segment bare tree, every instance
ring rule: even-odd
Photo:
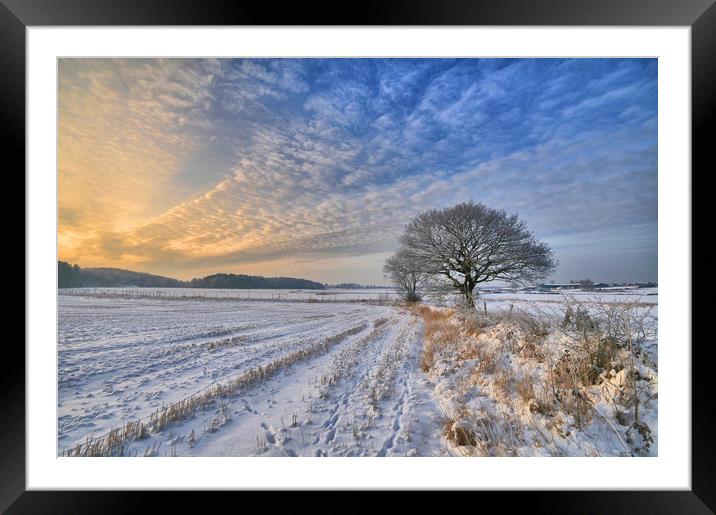
[[[501,210],[489,208],[483,204],[470,201],[447,208],[424,211],[415,216],[408,224],[400,241],[402,246],[398,253],[404,256],[412,265],[425,274],[441,276],[464,297],[468,305],[474,306],[473,292],[478,284],[499,279],[512,283],[523,284],[545,278],[554,271],[557,263],[548,244],[538,241],[527,228],[525,222]]]
[[[417,302],[421,300],[419,289],[424,282],[428,275],[420,271],[415,261],[411,259],[404,251],[399,251],[385,261],[384,272],[400,290],[405,300],[409,302]]]

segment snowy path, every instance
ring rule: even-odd
[[[174,429],[177,435],[190,433],[193,428],[197,442],[190,447],[183,441],[177,444],[173,452],[179,455],[220,456],[424,456],[441,455],[439,429],[440,420],[427,383],[416,362],[423,342],[418,323],[406,312],[397,310],[388,318],[374,319],[367,329],[329,353],[301,365],[293,366],[283,374],[266,382],[232,402],[228,408],[230,420],[215,433],[203,432],[201,417]]]
[[[109,300],[107,305],[96,305],[97,300],[71,298],[61,305],[59,360],[60,390],[59,424],[60,448],[147,414],[160,405],[178,400],[209,384],[222,381],[258,365],[263,366],[336,335],[347,332],[323,351],[280,369],[275,374],[208,409],[143,440],[128,443],[124,455],[253,456],[419,456],[445,455],[440,436],[441,414],[431,395],[432,389],[417,363],[422,349],[422,322],[403,309],[375,305],[305,304],[147,300]]]

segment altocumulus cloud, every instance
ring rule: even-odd
[[[218,270],[287,275],[294,273],[324,281],[382,282],[379,260],[393,248],[405,222],[419,210],[472,199],[519,214],[539,236],[552,244],[561,263],[557,278],[568,279],[589,276],[596,280],[656,279],[657,167],[657,63],[651,59],[183,59],[151,60],[63,59],[60,63],[59,257],[86,265],[113,265],[186,277]]]

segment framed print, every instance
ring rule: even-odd
[[[692,297],[692,265],[710,258],[692,250],[693,223],[709,219],[692,199],[693,169],[706,169],[712,159],[704,132],[712,123],[716,11],[711,2],[628,2],[615,9],[589,3],[552,2],[540,9],[527,2],[436,7],[428,3],[395,4],[318,26],[312,12],[263,14],[253,5],[237,12],[189,2],[148,5],[6,2],[2,19],[5,140],[26,167],[26,342],[4,380],[3,505],[9,512],[130,510],[138,505],[123,494],[77,493],[83,490],[403,489],[531,490],[528,503],[583,511],[710,512],[714,505],[705,350],[691,337],[711,301]]]

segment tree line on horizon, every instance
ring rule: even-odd
[[[286,277],[267,277],[238,274],[221,273],[193,279],[186,281],[168,277],[114,268],[84,268],[62,261],[58,261],[58,288],[103,287],[152,287],[177,288],[243,289],[326,289],[325,284],[305,279]]]

